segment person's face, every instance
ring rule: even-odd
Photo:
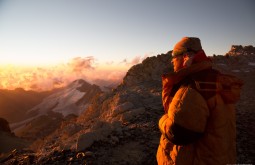
[[[171,63],[172,63],[174,68],[174,72],[176,72],[180,70],[182,68],[183,68],[184,57],[180,55],[181,56],[174,57],[172,58]]]
[[[183,66],[185,67],[189,67],[190,66],[192,62],[192,58],[189,54],[185,54],[183,57]]]

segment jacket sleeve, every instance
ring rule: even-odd
[[[173,82],[169,75],[163,75],[162,78],[162,101],[165,113],[167,113],[168,109],[173,97],[170,96],[171,90],[172,92]]]
[[[159,127],[162,133],[168,140],[177,145],[185,145],[194,142],[202,136],[206,126],[208,115],[209,117],[209,110],[207,106],[206,102],[202,96],[196,91],[190,88],[180,88],[175,95],[170,105],[168,113],[162,116],[159,122]]]

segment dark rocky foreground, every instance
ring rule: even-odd
[[[114,131],[106,138],[102,140],[97,141],[90,147],[83,151],[78,152],[73,150],[59,150],[51,151],[45,155],[41,155],[30,150],[14,150],[4,155],[0,160],[0,164],[57,164],[61,165],[68,164],[81,165],[79,164],[94,165],[110,165],[115,164],[122,165],[126,165],[133,164],[131,165],[150,164],[157,164],[156,159],[156,153],[158,145],[160,135],[157,124],[159,118],[162,113],[156,109],[153,110],[148,108],[147,112],[153,111],[155,113],[148,113],[143,114],[143,117],[139,116],[135,118],[129,123],[122,126],[122,131]]]

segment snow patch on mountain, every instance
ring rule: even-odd
[[[76,80],[65,88],[53,94],[46,98],[39,104],[29,111],[29,112],[36,111],[40,114],[38,115],[44,115],[51,111],[59,113],[61,113],[64,117],[70,114],[80,115],[86,108],[89,104],[87,103],[83,103],[82,105],[78,105],[77,102],[83,98],[87,93],[87,92],[83,90],[78,90],[83,87],[86,82],[82,80]]]

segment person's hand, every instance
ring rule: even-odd
[[[160,118],[159,123],[159,128],[164,128],[165,122],[168,117],[168,114],[165,114]]]

